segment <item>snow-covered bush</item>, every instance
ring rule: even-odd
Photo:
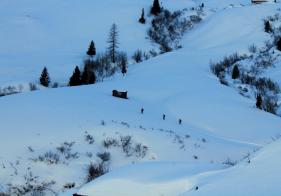
[[[56,153],[51,151],[47,151],[49,152],[45,152],[43,155],[39,155],[37,159],[33,159],[34,161],[45,162],[47,164],[58,164],[60,160],[60,156]]]
[[[225,56],[224,59],[216,63],[211,62],[211,70],[218,78],[224,77],[226,71],[236,63],[241,60],[245,59],[247,57],[243,55],[239,55],[238,53],[235,53],[229,56]]]
[[[142,62],[143,60],[143,52],[139,49],[136,51],[135,52],[132,57],[135,62],[138,63]]]
[[[136,157],[143,158],[146,156],[148,149],[148,147],[144,145],[140,144],[142,143],[137,143],[139,144],[136,144],[134,150],[135,148],[135,153]]]
[[[98,157],[104,162],[110,161],[111,156],[109,152],[105,152],[101,153],[97,153],[97,157]]]
[[[103,175],[109,171],[105,168],[104,162],[102,162],[98,164],[94,164],[91,162],[88,167],[87,170],[87,177],[86,181],[89,182]]]
[[[28,172],[24,177],[24,183],[22,184],[14,184],[16,185],[10,184],[8,186],[8,190],[7,195],[22,196],[26,195],[35,196],[42,196],[47,194],[50,195],[55,195],[55,192],[51,189],[52,187],[55,183],[54,181],[44,182],[46,181],[40,182],[39,183],[38,178],[37,176],[33,176],[32,172]]]
[[[30,92],[31,91],[33,91],[38,90],[38,89],[36,85],[37,84],[31,83],[29,83]]]
[[[150,39],[154,42],[160,45],[160,48],[162,52],[168,52],[175,48],[179,48],[179,42],[184,33],[185,32],[190,28],[191,28],[193,24],[201,21],[201,20],[200,16],[196,15],[190,16],[189,19],[184,16],[186,12],[182,11],[179,11],[171,12],[168,10],[164,10],[160,13],[152,20],[151,25],[147,33]]]
[[[119,146],[119,143],[116,139],[112,138],[106,138],[103,142],[103,146],[106,148],[115,147]]]
[[[85,131],[86,136],[85,134],[85,141],[89,144],[93,144],[94,142],[95,141],[93,136],[86,132]]]

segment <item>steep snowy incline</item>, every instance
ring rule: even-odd
[[[255,108],[252,100],[244,98],[231,88],[222,85],[210,72],[209,63],[211,59],[218,60],[227,53],[245,51],[250,44],[266,40],[267,36],[263,32],[263,18],[277,11],[279,4],[269,4],[221,9],[210,16],[184,38],[183,49],[159,56],[139,64],[130,66],[126,76],[118,75],[95,85],[45,90],[3,97],[0,100],[1,137],[0,148],[0,162],[5,166],[0,168],[0,184],[5,185],[10,182],[17,184],[24,183],[23,179],[26,171],[29,167],[42,180],[56,180],[56,191],[61,191],[64,184],[68,182],[75,182],[77,187],[85,182],[87,166],[91,161],[98,162],[97,156],[85,156],[89,150],[94,154],[108,150],[103,145],[103,140],[109,137],[124,135],[131,135],[137,141],[148,146],[149,152],[144,158],[129,158],[117,149],[108,149],[113,157],[110,170],[127,164],[144,161],[177,162],[186,162],[186,167],[178,163],[179,168],[172,171],[178,173],[181,168],[189,175],[190,169],[194,167],[198,169],[198,173],[210,170],[224,168],[220,164],[228,158],[235,160],[239,160],[248,153],[268,143],[274,137],[280,133],[281,118]],[[66,164],[62,163],[50,165],[33,160],[43,153],[56,148],[65,141],[70,142],[74,141],[74,149],[80,157],[70,161]],[[112,97],[111,93],[113,89],[128,91],[129,99],[125,100]],[[84,140],[85,130],[95,138],[94,146],[86,145]],[[182,186],[174,188],[183,190],[183,186],[187,189],[192,187],[184,181],[180,180]],[[148,164],[144,169],[149,171],[158,166]],[[110,179],[110,173],[108,178],[103,178],[103,188]],[[156,178],[155,183],[160,176],[149,176],[143,179]],[[141,186],[137,185],[135,191],[140,193],[139,187],[143,190]],[[177,123],[179,119],[183,120],[182,126]],[[162,121],[162,114],[166,114],[166,119]],[[226,49],[226,44],[235,44]],[[139,113],[143,106],[144,114]],[[194,165],[201,164],[199,169]],[[232,33],[237,29],[240,33]],[[163,172],[164,176],[171,174]],[[232,24],[227,27],[228,22]],[[251,37],[252,31],[255,35]]]
[[[267,146],[259,152],[254,155],[249,159],[251,161],[246,160],[235,166],[224,170],[219,170],[219,166],[212,164],[207,165],[201,164],[192,164],[187,162],[183,163],[165,163],[161,162],[147,163],[143,163],[124,167],[105,175],[86,185],[76,192],[83,195],[94,196],[117,195],[127,196],[132,195],[139,196],[144,195],[153,196],[158,195],[181,196],[203,196],[207,195],[214,196],[222,196],[226,195],[235,196],[246,196],[251,195],[260,196],[269,195],[276,196],[280,195],[281,189],[279,185],[280,175],[281,170],[280,165],[281,142],[277,141]]]
[[[182,163],[158,162],[154,162],[152,163],[144,163],[133,165],[127,166],[116,170],[84,186],[78,193],[82,195],[97,196],[111,195],[130,196],[130,195],[139,196],[145,195],[150,196],[167,195],[172,196],[176,196],[186,191],[186,189],[195,189],[194,182],[189,179],[203,172],[216,170],[222,167],[214,164],[195,164],[186,162]]]
[[[277,141],[267,146],[252,159],[250,163],[245,162],[240,164],[221,173],[217,174],[219,176],[214,175],[207,180],[204,180],[204,175],[200,178],[204,183],[200,184],[200,179],[199,184],[200,188],[196,191],[190,191],[180,196],[202,196],[206,195],[215,196],[221,196],[225,195],[234,196],[238,195],[243,196],[253,195],[258,196],[270,195],[273,196],[279,196],[281,192],[281,189],[279,185],[281,168],[280,167],[281,160],[279,155],[281,152],[281,142]]]

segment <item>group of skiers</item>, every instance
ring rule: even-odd
[[[166,119],[166,115],[164,113],[162,116],[163,121],[164,120]],[[178,122],[180,126],[182,123],[182,119],[179,119]],[[145,113],[144,112],[144,108],[141,108],[141,114]]]

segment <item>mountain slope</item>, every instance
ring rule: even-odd
[[[122,170],[127,175],[127,169],[136,171],[136,177],[140,175],[137,170],[150,172],[159,166],[159,173],[140,176],[141,183],[136,182],[134,191],[144,195],[142,182],[148,180],[158,189],[165,184],[158,180],[165,176],[168,180],[167,184],[172,183],[167,193],[172,195],[184,192],[193,186],[181,180],[190,175],[197,175],[201,173],[226,168],[222,163],[228,159],[239,161],[246,155],[267,144],[274,137],[280,133],[280,118],[256,109],[254,101],[241,96],[234,89],[224,86],[210,73],[209,60],[218,60],[226,54],[237,51],[244,52],[252,42],[259,44],[270,37],[263,32],[263,19],[271,13],[275,13],[280,5],[271,3],[254,6],[244,1],[234,4],[238,6],[227,6],[230,1],[224,4],[219,4],[223,1],[215,1],[206,8],[210,12],[202,22],[184,37],[182,49],[159,56],[139,64],[130,66],[128,74],[123,77],[119,74],[95,85],[67,88],[51,89],[2,97],[0,103],[1,132],[3,139],[0,144],[0,161],[3,166],[0,170],[0,191],[5,191],[9,182],[16,186],[24,183],[26,173],[32,171],[40,181],[56,180],[56,185],[52,188],[57,192],[62,191],[65,184],[72,182],[78,187],[86,183],[87,167],[90,162],[99,163],[100,159],[95,154],[101,152],[110,152],[111,156],[109,171],[114,171],[101,179],[102,185],[100,190],[109,185],[115,169],[128,164]],[[117,140],[126,135],[132,136],[132,145],[140,143],[149,148],[144,157],[133,155],[127,156],[121,146],[106,148],[103,141],[111,137]],[[60,161],[56,164],[49,164],[37,158],[49,151],[57,154],[57,148],[65,142],[74,142],[71,152],[77,154],[79,158],[67,159],[60,153]],[[91,0],[91,4],[76,2],[78,7],[74,8],[72,3],[63,1],[58,6],[60,11],[53,11],[57,14],[63,9],[62,5],[72,7],[74,13],[80,9],[86,14],[85,7],[97,4],[97,14],[108,2],[99,3]],[[111,9],[120,11],[120,20],[124,21],[124,27],[133,20],[120,10],[121,2],[112,3]],[[113,89],[128,91],[129,100],[116,99],[110,95]],[[120,30],[128,31],[122,35],[145,35],[145,29],[127,30],[120,25]],[[129,2],[123,4],[137,10],[143,6],[149,6],[148,1],[143,4],[138,1]],[[178,174],[184,172],[180,179],[181,187],[176,186],[168,177],[174,173]],[[77,50],[66,44],[64,50],[74,50],[75,54],[81,52],[84,45],[88,43],[89,36]],[[30,0],[30,4],[41,7],[48,6],[53,7],[55,1],[35,4]],[[85,139],[86,133],[92,135],[95,141],[91,146]],[[63,55],[59,57],[72,63],[76,61],[72,54],[70,60]],[[127,186],[126,182],[132,179],[126,175],[123,181],[117,183]],[[56,52],[45,56],[57,63],[56,58],[48,55],[61,54]],[[32,78],[38,68],[30,67]],[[129,164],[148,161],[144,166]],[[128,40],[128,47],[135,45],[124,37],[119,41]],[[8,78],[18,79],[12,74],[3,74]],[[179,1],[173,9],[180,5],[185,5],[185,1]],[[107,26],[100,35],[101,41],[107,30]],[[147,40],[143,39],[145,49],[149,48]],[[182,125],[177,124],[179,119],[183,121]],[[81,36],[78,28],[73,28],[79,32],[75,32]],[[78,62],[84,55],[80,53]],[[144,114],[139,113],[143,106]],[[164,113],[167,120],[161,119]],[[35,45],[31,52],[38,49]],[[69,29],[73,25],[66,23]],[[231,33],[237,29],[240,33]],[[66,71],[62,66],[59,70]],[[60,21],[65,21],[62,15]],[[193,174],[193,168],[198,171]],[[55,43],[58,38],[54,35]],[[247,6],[240,6],[242,2]],[[58,45],[65,44],[58,41]],[[60,29],[57,25],[54,29]]]

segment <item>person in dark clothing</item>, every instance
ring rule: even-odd
[[[163,120],[165,120],[166,116],[167,115],[163,114]]]
[[[141,108],[141,114],[145,113],[144,112],[144,108]]]
[[[183,124],[182,123],[182,120],[180,118],[179,120],[179,125]]]

